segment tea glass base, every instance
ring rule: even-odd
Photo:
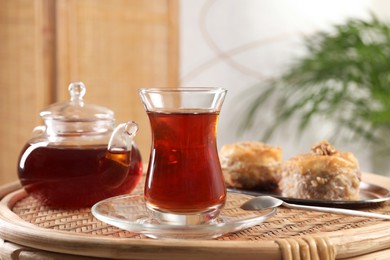
[[[212,222],[214,220],[218,217],[224,205],[224,204],[217,205],[213,207],[211,207],[206,210],[201,212],[192,213],[176,213],[165,211],[147,203],[146,204],[147,208],[150,215],[161,223],[173,225],[198,225]]]

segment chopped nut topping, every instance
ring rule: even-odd
[[[311,152],[314,154],[319,155],[326,155],[330,156],[335,154],[338,153],[337,149],[331,145],[328,141],[324,140],[316,144],[311,148]]]
[[[323,178],[318,176],[317,175],[316,180],[319,184],[323,185],[327,183],[327,179],[325,178]]]

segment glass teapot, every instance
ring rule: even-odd
[[[70,101],[53,104],[42,111],[40,115],[44,121],[45,125],[34,128],[32,137],[23,148],[18,161],[18,176],[21,183],[27,192],[42,200],[46,204],[53,207],[75,208],[80,207],[89,207],[98,201],[110,197],[130,193],[140,181],[142,173],[142,162],[140,153],[133,139],[138,129],[138,125],[132,121],[114,126],[114,113],[109,109],[99,106],[85,103],[83,97],[86,91],[85,85],[81,82],[74,82],[69,85]]]

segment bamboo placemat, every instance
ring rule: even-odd
[[[276,215],[264,223],[245,230],[217,238],[216,240],[271,240],[315,234],[322,232],[344,231],[355,228],[368,226],[384,221],[381,220],[317,212],[310,211],[289,209],[281,207],[277,211]],[[73,210],[53,209],[43,205],[40,201],[31,196],[27,196],[16,203],[12,209],[14,213],[24,220],[28,222],[43,228],[95,235],[122,238],[149,239],[145,236],[122,230],[104,223],[93,217],[89,208],[82,208]],[[387,202],[380,205],[363,210],[367,211],[381,213],[390,215],[390,203]]]

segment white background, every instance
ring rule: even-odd
[[[260,140],[264,129],[255,129],[244,134],[238,134],[238,126],[244,110],[239,101],[243,92],[254,85],[270,77],[279,75],[292,59],[303,53],[302,36],[307,36],[319,30],[329,30],[332,25],[339,24],[351,17],[368,18],[371,11],[381,18],[386,18],[390,12],[390,1],[382,0],[271,0],[182,0],[180,10],[181,81],[181,86],[216,86],[228,89],[228,93],[221,112],[218,131],[218,145],[245,140]],[[293,123],[279,130],[267,143],[281,147],[284,152],[284,160],[298,153],[306,153],[315,142],[328,138],[329,129],[336,127],[330,122],[315,122],[305,134],[299,137],[294,130]],[[375,168],[371,159],[371,153],[365,144],[357,143],[338,143],[334,145],[340,150],[353,152],[359,160],[363,171],[374,172],[387,175],[387,165]],[[264,108],[264,124],[267,125],[267,110]]]

